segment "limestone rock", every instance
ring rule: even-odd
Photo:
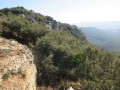
[[[21,17],[25,18],[25,14],[20,14]]]
[[[71,87],[66,90],[75,90]]]
[[[31,51],[23,45],[20,44],[14,41],[12,41],[6,40],[1,38],[0,41],[0,86],[6,90],[36,90],[36,74],[37,72],[34,58]],[[1,77],[6,76],[4,75],[8,73],[8,71],[12,74],[7,78],[9,79],[5,80]],[[24,72],[26,76],[23,78],[22,76],[22,72]],[[21,71],[19,71],[19,68],[21,68]]]
[[[46,27],[51,30],[51,29],[58,30],[59,30],[59,26],[57,21],[52,18],[48,16],[45,18],[47,18]]]
[[[58,26],[58,22],[55,20],[53,20],[52,23],[52,29],[54,29],[59,30]]]
[[[72,35],[76,37],[77,38],[81,38],[81,40],[86,40],[86,36],[81,30],[81,29],[74,25],[70,25],[66,23],[60,23],[60,25],[59,29],[62,30],[64,28],[70,31]]]
[[[81,30],[81,29],[74,25],[69,25],[68,23],[67,27],[72,33],[76,38],[81,38],[82,40],[86,40],[86,36],[85,35]]]
[[[46,27],[51,30],[52,28],[52,23],[53,22],[49,21],[46,23]]]

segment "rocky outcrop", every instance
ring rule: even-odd
[[[64,24],[63,27],[64,25],[67,26],[67,29],[70,30],[74,37],[75,36],[77,38],[81,38],[82,40],[86,40],[86,36],[81,30],[81,29],[74,25]],[[59,26],[58,22],[52,18],[48,16],[46,16],[47,22],[46,23],[46,27],[51,30],[51,29],[58,30],[59,30],[60,27]]]
[[[56,20],[53,20],[52,23],[52,29],[54,29],[59,30],[58,23]]]
[[[68,25],[68,27],[67,27],[72,33],[76,38],[81,38],[82,40],[86,40],[86,36],[81,30],[81,29],[74,25]]]
[[[71,87],[66,90],[75,90]]]
[[[0,38],[0,90],[2,89],[9,90],[36,90],[36,72],[37,74],[36,68],[35,61],[33,56],[30,50],[25,46],[18,43],[14,41],[11,41],[3,39]]]
[[[81,38],[81,40],[86,40],[86,36],[81,30],[81,29],[74,25],[70,25],[66,23],[60,23],[59,21],[59,29],[62,30],[69,30],[73,36],[75,36],[77,38]]]
[[[46,27],[51,30],[52,28],[52,23],[53,22],[49,21],[47,22],[46,23]]]
[[[25,18],[25,14],[20,14],[19,16],[23,18]]]
[[[81,29],[74,25],[70,25],[65,23],[59,23],[51,17],[50,16],[46,16],[47,22],[46,23],[46,27],[51,30],[52,29],[57,30],[61,30],[62,27],[63,29],[63,27],[70,31],[71,31],[72,34],[77,38],[81,38],[82,40],[86,40],[86,36],[81,30]],[[58,24],[62,24],[62,26],[60,25]]]
[[[46,27],[51,30],[51,29],[58,30],[59,30],[58,22],[52,18],[48,16],[46,16],[47,22],[46,23]]]

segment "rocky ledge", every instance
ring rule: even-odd
[[[0,38],[0,90],[5,90],[3,89],[8,90],[36,90],[36,74],[37,72],[34,58],[31,52],[27,47],[16,42],[12,40],[8,40]]]

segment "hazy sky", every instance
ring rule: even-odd
[[[0,9],[8,7],[10,8],[11,7],[22,6],[26,8],[27,9],[31,10],[31,9],[44,15],[47,15],[52,17],[58,21],[60,21],[64,23],[71,23],[88,22],[96,22],[113,21],[120,21],[120,0],[0,0]]]

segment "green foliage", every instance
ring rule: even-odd
[[[25,70],[24,72],[20,67],[18,70],[18,74],[22,74],[21,75],[24,79],[26,76]]]
[[[116,56],[116,55],[108,51],[101,50],[89,44],[86,40],[82,40],[73,36],[71,30],[70,32],[69,25],[67,24],[59,23],[59,31],[55,30],[47,30],[44,23],[50,20],[54,20],[51,17],[47,16],[46,17],[34,12],[26,10],[25,9],[21,7],[17,7],[17,8],[6,9],[0,10],[0,12],[6,15],[6,19],[5,20],[1,22],[1,26],[0,27],[2,31],[2,36],[9,38],[15,39],[22,43],[26,44],[29,47],[37,54],[38,61],[37,62],[37,81],[38,85],[45,85],[49,86],[50,85],[54,87],[57,86],[61,89],[67,88],[67,86],[70,86],[68,82],[74,82],[78,81],[81,82],[83,90],[119,90],[120,88],[120,56]],[[17,72],[23,76],[21,77],[26,77],[26,73],[19,68]],[[11,73],[7,72],[4,76],[9,78],[10,74]],[[26,16],[24,17],[19,16],[19,14],[26,14]],[[28,20],[30,16],[35,22]],[[33,46],[31,48],[29,45]]]
[[[0,16],[6,16],[4,14],[0,12]]]
[[[100,48],[104,48],[105,50],[109,50],[117,54],[120,54],[120,40],[119,39],[120,33],[118,29],[116,34],[115,32],[114,34],[114,30],[102,30],[92,27],[81,27],[82,31],[86,34],[87,40],[88,40],[90,44],[91,43],[95,46],[96,46]]]
[[[35,20],[39,22],[45,23],[47,21],[45,16],[42,15],[38,13],[35,13]]]
[[[7,15],[8,15],[8,12],[12,12],[14,14],[26,14],[28,12],[25,8],[21,7],[17,6],[19,7],[14,8],[10,8],[9,10],[9,8],[5,8],[1,10],[0,11],[1,12]]]
[[[19,74],[23,74],[21,73],[23,72],[21,68],[19,68],[18,71]]]
[[[51,53],[47,58],[45,55],[44,60],[43,59],[39,65],[42,67],[38,68],[38,77],[37,82],[38,84],[42,84],[45,85],[43,84],[50,85],[51,83],[51,86],[53,82],[54,84],[52,85],[54,85],[57,77],[56,76],[56,75],[58,71],[58,67],[55,67],[53,64],[53,58],[52,60],[53,56]],[[42,72],[42,75],[39,74]],[[48,81],[49,81],[49,82],[48,83]]]
[[[8,70],[3,76],[4,81],[5,80],[9,78],[11,74],[12,73]]]
[[[14,19],[12,18],[11,17],[9,21],[3,21],[2,23],[3,29],[3,33],[8,35],[9,36],[16,37],[22,39],[24,38],[25,41],[26,39],[29,40],[30,39],[30,35],[31,29],[30,30],[31,26],[30,22],[29,22],[26,20],[22,18],[19,17]]]
[[[75,63],[76,67],[78,65],[81,67],[83,67],[85,61],[87,57],[86,53],[82,51],[81,51],[76,55],[75,56],[73,63]]]
[[[55,69],[56,68],[50,68],[53,70],[49,70],[49,73],[45,74],[45,71],[43,74],[43,71],[39,70],[40,72],[37,73],[42,73],[43,75],[37,77],[42,77],[43,83],[47,85],[59,85],[62,83],[61,80],[67,80],[76,81],[80,80],[80,81],[82,85],[82,89],[88,90],[89,89],[107,89],[105,90],[110,89],[119,88],[118,82],[114,82],[119,78],[117,76],[118,74],[119,70],[115,71],[117,67],[118,69],[118,65],[116,66],[116,63],[120,64],[119,58],[116,57],[113,53],[102,50],[97,49],[99,48],[94,47],[91,45],[72,36],[70,32],[68,31],[63,31],[65,30],[57,32],[58,31],[51,31],[47,34],[38,40],[36,44],[35,49],[44,56],[47,57],[52,53],[52,57],[50,61],[52,66],[58,68],[58,71],[55,73],[51,75]],[[50,77],[53,75],[54,77],[47,79],[46,80],[47,74],[49,78]],[[44,65],[49,65],[49,64],[48,60]],[[59,80],[60,82],[55,83],[56,80]],[[46,61],[44,58],[42,62]],[[49,82],[48,81],[50,82],[46,84],[45,82]],[[117,74],[116,74],[114,73],[117,72]],[[46,75],[45,76],[45,77],[42,76]],[[43,79],[44,77],[44,81]]]
[[[58,22],[60,30],[70,30],[68,28],[69,24],[64,23],[64,24],[59,22],[59,24]]]
[[[42,36],[46,33],[48,32],[46,28],[44,28],[46,27],[40,24],[36,24],[32,23],[34,24],[31,23],[27,20],[21,17],[11,16],[10,16],[7,21],[2,21],[2,28],[3,36],[10,38],[14,38],[23,43],[34,43],[37,39],[37,38]]]
[[[52,21],[54,19],[52,17],[48,16],[46,16],[47,21]]]
[[[23,71],[21,75],[24,79],[26,77],[26,73],[24,72]]]
[[[25,18],[29,20],[30,19],[38,22],[45,23],[47,21],[45,16],[41,15],[43,14],[36,13],[32,10],[27,10],[23,7],[21,7],[17,6],[19,7],[9,8],[5,8],[1,10],[0,9],[0,13],[4,13],[6,15],[9,17],[10,13],[11,14],[15,15],[20,16],[21,14],[25,16]],[[1,15],[2,14],[0,14],[0,15]]]
[[[82,68],[84,69],[82,73],[81,72],[81,67],[79,70],[78,67],[76,67],[77,71],[77,73],[76,71],[77,75],[81,74],[80,77],[81,77],[81,81],[83,85],[83,89],[87,90],[90,89],[100,89],[105,90],[103,89],[107,90],[112,89],[112,90],[116,88],[116,87],[119,88],[119,87],[116,83],[117,80],[115,80],[116,74],[115,75],[116,69],[117,68],[119,67],[115,64],[118,63],[119,65],[120,61],[114,54],[110,53],[112,52],[100,51],[99,49],[92,47],[87,47],[85,50],[87,57],[84,63],[85,63]],[[82,74],[82,78],[81,76]],[[119,70],[118,71],[119,73]]]

